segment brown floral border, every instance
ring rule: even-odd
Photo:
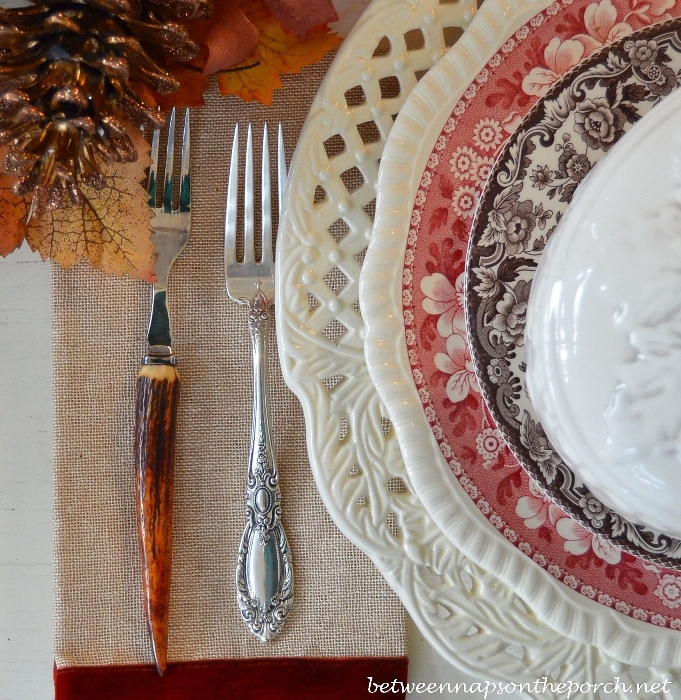
[[[584,486],[578,485],[572,472],[552,448],[540,424],[526,412],[524,417],[512,399],[519,396],[521,389],[518,377],[509,376],[505,385],[491,384],[486,369],[493,359],[499,359],[517,347],[512,336],[496,356],[490,352],[489,342],[482,335],[486,302],[474,289],[482,283],[473,269],[483,267],[481,260],[487,253],[491,258],[489,235],[484,239],[489,216],[503,190],[508,190],[512,180],[499,183],[499,176],[506,174],[510,160],[515,161],[522,172],[524,154],[511,155],[520,137],[547,119],[547,103],[569,95],[573,83],[588,70],[607,61],[610,54],[629,60],[626,43],[651,39],[672,46],[681,54],[681,18],[677,18],[639,30],[594,53],[555,83],[524,117],[515,133],[504,145],[481,197],[471,231],[466,266],[466,318],[473,361],[482,393],[497,426],[521,465],[553,501],[585,527],[629,553],[668,568],[681,570],[681,541],[630,522],[600,502]],[[621,117],[615,125],[616,137],[606,150],[625,134],[628,114]],[[566,192],[559,193],[561,201],[570,202],[581,178]],[[514,212],[534,217],[535,222],[545,212]],[[509,206],[518,208],[523,204],[513,200]],[[544,245],[551,232],[550,228],[544,237]],[[681,84],[677,76],[673,88]]]

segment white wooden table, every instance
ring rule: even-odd
[[[51,462],[52,427],[51,380],[51,336],[49,282],[49,267],[28,251],[23,249],[0,262],[0,700],[46,700],[52,697],[52,631],[53,609],[52,565],[52,485]]]

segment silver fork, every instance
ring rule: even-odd
[[[237,226],[237,197],[239,177],[239,126],[235,128],[229,175],[225,229],[225,266],[227,291],[230,299],[248,307],[253,369],[253,407],[246,489],[246,523],[239,547],[236,572],[237,602],[243,619],[249,628],[262,642],[266,642],[280,631],[291,608],[293,600],[293,575],[291,555],[286,535],[281,522],[281,500],[278,474],[272,442],[267,395],[267,351],[270,320],[270,309],[274,302],[274,276],[268,131],[265,124],[263,135],[261,189],[262,193],[262,261],[255,260],[253,161],[252,129],[249,123],[245,158],[244,189],[244,260],[237,262],[236,230]],[[281,123],[278,130],[278,190],[280,203],[286,176],[286,166]]]
[[[152,224],[155,232],[153,240],[157,250],[156,269],[157,280],[152,289],[152,305],[148,330],[148,354],[142,359],[142,368],[138,376],[135,430],[136,490],[138,536],[142,568],[145,610],[155,662],[160,675],[166,670],[172,551],[173,476],[175,457],[175,439],[180,382],[172,347],[172,336],[167,303],[167,287],[170,268],[186,245],[190,233],[189,109],[185,114],[182,144],[179,203],[178,209],[173,210],[173,164],[175,132],[175,112],[173,108],[169,123],[162,207],[156,207],[156,193],[159,145],[159,131],[155,130],[152,141],[152,164],[150,168],[148,188],[149,204],[155,214]]]

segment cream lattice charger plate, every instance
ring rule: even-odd
[[[545,624],[513,590],[465,556],[439,529],[415,494],[399,448],[397,436],[369,376],[364,357],[364,324],[359,312],[359,275],[372,231],[380,159],[398,113],[418,81],[474,19],[476,4],[470,0],[454,3],[433,1],[375,0],[339,51],[311,108],[293,160],[277,248],[277,330],[284,377],[304,407],[310,463],[325,505],[341,531],[368,555],[396,591],[425,637],[454,665],[471,674],[521,683],[550,675],[555,678],[610,681],[614,675],[635,680],[677,678],[671,670],[627,667],[599,650],[561,635]],[[446,58],[452,65],[454,53],[462,62],[448,89],[461,92],[486,56],[548,3],[487,0],[461,41]],[[430,74],[416,91],[414,99],[422,99]],[[422,124],[398,121],[403,129],[422,129]],[[395,235],[395,246],[399,256],[400,239]]]

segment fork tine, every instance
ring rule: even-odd
[[[261,174],[262,228],[262,262],[267,264],[272,262],[272,224],[271,201],[270,167],[269,152],[269,140],[267,123],[265,123],[263,129],[262,159]]]
[[[252,127],[249,122],[248,128],[245,161],[244,216],[244,252],[243,263],[251,263],[255,261],[254,240],[254,197],[253,174],[253,156]]]
[[[225,224],[225,242],[224,253],[226,270],[231,265],[236,264],[236,238],[237,216],[238,182],[239,160],[239,124],[235,124],[228,182],[227,202]]]
[[[180,188],[179,207],[179,213],[185,213],[190,212],[191,206],[190,166],[189,164],[190,158],[190,132],[189,109],[187,108],[185,112],[181,156]]]
[[[284,190],[287,177],[287,172],[285,148],[283,134],[283,128],[281,122],[278,125],[278,207],[279,215],[281,215]]]
[[[166,157],[164,181],[163,200],[163,212],[168,214],[172,213],[173,177],[174,142],[175,122],[175,115],[176,111],[174,107],[171,112],[168,130],[168,135],[166,151]]]
[[[157,129],[153,131],[151,150],[151,158],[152,160],[149,171],[148,187],[147,188],[149,198],[148,199],[149,208],[156,209],[156,203],[157,172],[158,162],[159,143],[160,135],[160,130]]]

